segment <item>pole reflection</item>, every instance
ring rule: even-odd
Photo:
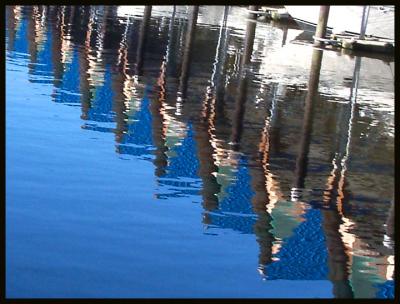
[[[165,54],[161,64],[159,77],[157,81],[158,98],[153,100],[151,107],[151,109],[153,120],[153,141],[156,147],[154,164],[156,165],[155,172],[155,177],[163,177],[166,173],[166,168],[168,164],[168,156],[167,154],[168,148],[166,144],[167,128],[168,130],[167,122],[168,118],[166,115],[166,103],[167,93],[166,89],[167,67],[171,66],[170,61],[172,57],[170,54],[174,36],[174,27],[173,27],[175,20],[176,7],[174,6],[169,26],[168,37],[168,42]]]
[[[6,7],[7,27],[8,39],[7,46],[7,50],[10,52],[14,50],[14,46],[16,37],[17,30],[21,16],[21,7],[17,5],[13,6],[7,5]]]
[[[235,113],[233,117],[232,128],[232,135],[231,140],[234,150],[238,150],[240,146],[240,142],[242,134],[243,128],[243,121],[245,110],[245,105],[247,98],[247,90],[249,79],[248,67],[247,66],[250,62],[252,54],[256,28],[256,21],[255,23],[256,15],[249,13],[249,21],[247,21],[245,38],[244,47],[244,52],[241,58],[240,62],[241,62],[239,70],[239,83],[237,93],[237,98],[235,104]],[[251,6],[250,9],[255,10],[258,6]]]
[[[83,48],[81,52],[79,52],[79,59],[80,75],[83,75],[80,78],[81,105],[81,119],[85,120],[89,119],[87,114],[91,106],[91,101],[93,98],[93,94],[94,86],[91,85],[90,80],[90,74],[89,70],[91,65],[90,66],[91,46],[91,40],[94,23],[94,10],[89,9],[89,13],[87,25],[87,29]]]
[[[185,39],[185,44],[180,79],[178,93],[178,98],[184,100],[186,97],[188,80],[190,71],[190,67],[192,54],[193,43],[195,38],[196,27],[197,21],[198,16],[199,6],[192,6],[190,14],[188,27]]]
[[[147,39],[147,36],[150,18],[151,16],[152,6],[145,6],[144,10],[142,23],[140,29],[139,36],[139,40],[137,49],[136,68],[136,74],[140,76],[142,75],[143,71],[142,72],[143,64],[143,57]]]

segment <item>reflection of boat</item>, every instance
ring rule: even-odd
[[[363,6],[330,6],[328,22],[328,30],[339,32],[345,31],[349,33],[360,34],[361,22],[363,14]],[[394,39],[394,6],[370,6],[367,26],[365,34],[381,38]],[[320,6],[289,6],[285,6],[291,16],[300,26],[306,30],[310,30],[314,31],[316,25],[318,21]]]

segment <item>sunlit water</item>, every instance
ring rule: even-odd
[[[181,87],[190,7],[153,7],[148,29],[143,26],[143,7],[33,7],[7,6],[6,18],[6,297],[171,297],[342,298],[390,298],[394,296],[393,190],[394,184],[394,61],[315,50],[309,45],[294,40],[302,31],[279,25],[257,23],[252,62],[246,67],[241,64],[246,26],[242,8],[231,7],[224,21],[224,7],[200,8],[189,65],[186,91]]]

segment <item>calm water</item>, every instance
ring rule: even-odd
[[[153,7],[149,23],[143,17],[143,7],[32,7],[8,6],[6,12],[6,297],[257,297],[390,298],[394,296],[393,192],[394,188],[394,61],[317,50],[299,40],[300,30],[277,24],[257,23],[252,59],[248,66],[243,63],[246,32],[253,24],[240,17],[243,8],[201,7],[194,36],[190,37],[190,7]],[[191,50],[185,46],[191,38],[193,42]]]

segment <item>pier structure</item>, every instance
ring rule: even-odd
[[[322,42],[317,38],[324,38],[326,34],[327,22],[328,22],[330,6],[321,6],[320,9],[319,17],[318,22],[316,29],[314,41],[314,46],[322,46]]]

